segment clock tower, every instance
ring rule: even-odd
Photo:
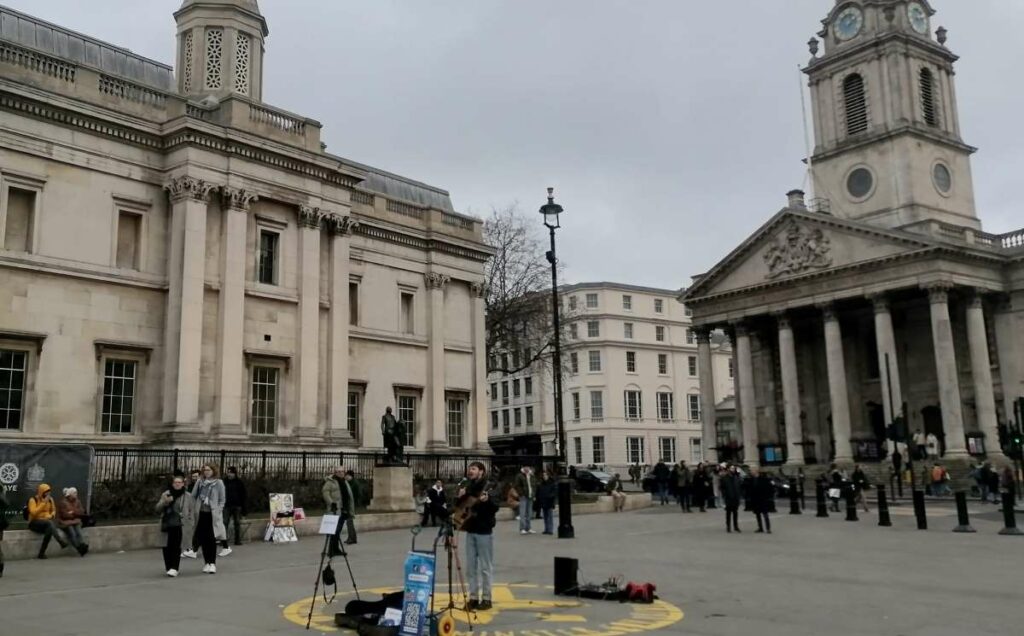
[[[933,220],[980,230],[980,222],[976,214],[969,156],[976,150],[961,140],[954,81],[954,64],[958,58],[946,46],[946,30],[940,27],[932,34],[933,9],[927,0],[838,0],[818,33],[825,47],[819,56],[819,40],[810,40],[812,59],[805,69],[809,79],[816,145],[811,158],[812,179],[817,196],[829,199],[834,215],[888,228],[912,229]]]

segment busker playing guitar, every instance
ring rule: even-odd
[[[493,553],[493,530],[498,506],[488,491],[486,477],[486,466],[480,462],[472,462],[467,469],[467,479],[462,482],[457,492],[459,507],[468,506],[468,514],[460,526],[466,533],[466,556],[468,571],[470,594],[466,609],[484,611],[492,609]]]

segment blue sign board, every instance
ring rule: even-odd
[[[398,633],[402,636],[422,636],[426,633],[429,622],[429,609],[435,574],[435,554],[412,551],[407,556],[404,569],[404,592],[401,627]]]

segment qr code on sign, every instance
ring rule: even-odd
[[[403,617],[404,628],[407,630],[411,629],[414,630],[418,627],[420,620],[421,605],[417,604],[408,604],[405,609],[405,613]]]

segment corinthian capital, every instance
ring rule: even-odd
[[[350,235],[359,225],[358,221],[347,215],[332,214],[327,217],[328,227],[332,234],[339,235]]]
[[[424,274],[426,287],[429,289],[443,289],[445,285],[449,282],[450,278],[449,276],[435,272],[428,272]]]
[[[487,288],[484,282],[471,282],[469,285],[470,291],[473,297],[478,298],[485,298]]]
[[[321,226],[321,223],[325,216],[324,212],[320,208],[304,205],[299,205],[299,217],[300,225],[310,228],[317,229]]]
[[[170,197],[172,202],[178,202],[187,199],[191,199],[203,202],[207,201],[210,193],[217,187],[216,185],[191,176],[182,176],[173,179],[164,185],[164,189],[168,191]]]
[[[240,210],[245,212],[249,211],[251,204],[258,200],[258,196],[254,193],[248,190],[228,187],[223,187],[221,191],[223,203],[226,208]]]
[[[694,334],[697,345],[710,344],[711,328],[706,326],[696,326],[692,328]]]
[[[930,303],[935,304],[948,303],[948,293],[954,286],[951,282],[939,281],[922,285],[922,287],[928,294]]]

